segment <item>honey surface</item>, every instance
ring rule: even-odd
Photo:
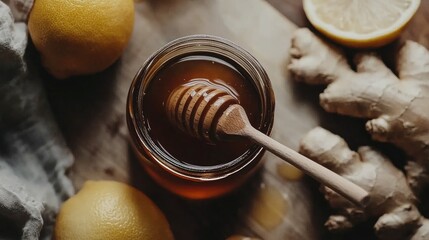
[[[190,136],[180,130],[168,120],[165,107],[166,102],[171,92],[178,87],[193,81],[203,81],[209,83],[224,85],[229,88],[244,108],[252,125],[257,127],[260,121],[261,105],[258,94],[250,79],[246,76],[237,68],[221,59],[209,56],[189,56],[174,61],[163,68],[158,72],[152,80],[147,88],[143,98],[143,114],[146,120],[145,123],[151,138],[159,149],[163,149],[165,151],[176,160],[183,163],[202,166],[212,166],[228,162],[242,155],[248,150],[252,143],[244,139],[236,141],[211,143],[207,143],[196,138]]]

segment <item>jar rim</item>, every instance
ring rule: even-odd
[[[200,34],[181,37],[170,42],[152,54],[144,63],[135,76],[131,85],[128,97],[128,113],[131,120],[128,125],[130,131],[135,131],[138,140],[134,140],[140,150],[142,148],[144,157],[152,159],[160,166],[164,169],[183,178],[194,180],[203,181],[214,180],[224,178],[255,162],[255,158],[261,154],[264,149],[260,146],[253,144],[250,149],[235,159],[222,164],[209,166],[198,166],[176,161],[165,152],[164,149],[157,147],[150,137],[147,129],[144,128],[144,115],[134,113],[142,113],[143,98],[145,89],[150,83],[153,78],[165,65],[169,63],[172,59],[192,54],[211,53],[221,56],[229,61],[236,63],[248,74],[260,97],[261,105],[261,119],[259,128],[266,134],[270,134],[273,125],[275,100],[270,80],[262,66],[250,53],[231,41],[220,37]]]

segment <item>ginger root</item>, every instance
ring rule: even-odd
[[[415,42],[407,41],[400,49],[397,55],[396,69],[399,75],[397,76],[391,71],[375,53],[362,53],[354,56],[355,71],[349,64],[342,50],[320,39],[309,30],[304,28],[296,31],[292,39],[292,45],[290,51],[291,61],[288,67],[295,80],[311,84],[330,84],[320,96],[320,104],[327,111],[362,118],[370,119],[366,124],[366,128],[375,140],[392,143],[405,151],[412,161],[408,162],[406,167],[408,182],[415,194],[420,195],[429,184],[429,53],[427,49]]]
[[[357,152],[351,150],[342,138],[322,128],[318,127],[309,132],[301,141],[300,152],[315,161],[327,167],[353,182],[359,185],[370,193],[370,203],[362,210],[327,187],[322,187],[322,191],[331,207],[338,211],[335,215],[331,215],[325,224],[330,231],[343,231],[351,228],[358,223],[371,218],[378,219],[374,227],[376,235],[381,239],[421,240],[429,238],[429,221],[421,215],[416,206],[416,199],[406,181],[404,174],[399,170],[383,155],[370,147],[360,147]]]

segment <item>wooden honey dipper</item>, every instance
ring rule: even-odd
[[[244,109],[239,103],[238,99],[234,97],[222,88],[200,83],[192,85],[183,85],[174,90],[170,95],[167,101],[166,108],[166,112],[169,120],[183,131],[193,136],[209,142],[215,142],[219,140],[224,140],[236,136],[249,138],[277,156],[295,166],[325,185],[334,190],[347,199],[361,206],[365,206],[369,199],[368,192],[357,185],[328,169],[304,156],[272,139],[251,126]]]

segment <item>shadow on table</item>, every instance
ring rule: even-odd
[[[236,191],[223,197],[210,200],[188,200],[171,193],[160,186],[144,171],[139,162],[131,147],[129,151],[130,161],[130,178],[131,184],[146,193],[158,206],[165,214],[169,222],[176,240],[186,239],[187,240],[196,239],[215,240],[224,239],[231,235],[236,234],[242,220],[240,213],[248,209],[251,202],[252,196],[255,192],[256,187],[260,182],[260,171],[249,181]]]

